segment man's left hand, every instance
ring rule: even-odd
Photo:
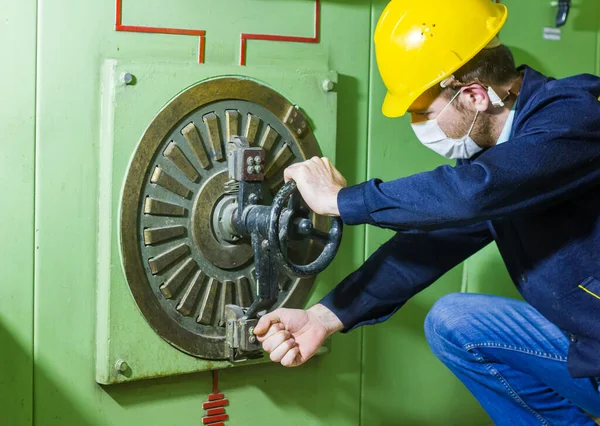
[[[287,168],[284,173],[285,181],[294,180],[296,183],[299,191],[308,206],[316,213],[323,216],[340,216],[337,200],[338,193],[341,189],[347,186],[346,180],[332,164],[328,158],[313,157],[313,158],[304,162],[294,164]]]

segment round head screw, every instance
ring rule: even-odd
[[[124,374],[129,368],[129,367],[126,361],[122,360],[118,360],[115,366],[116,369],[119,373]]]
[[[334,89],[334,85],[333,81],[327,79],[322,82],[322,88],[325,92],[329,92],[333,90]]]
[[[132,85],[134,82],[134,77],[131,73],[127,72],[123,72],[120,77],[122,83],[126,85]]]

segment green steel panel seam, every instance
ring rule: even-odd
[[[358,410],[359,424],[363,424],[363,420],[364,368],[364,347],[365,333],[364,328],[360,330],[359,348],[360,352],[360,367],[361,369],[359,379],[359,406]],[[366,149],[366,177],[370,176],[370,146],[371,110],[371,103],[367,101],[366,122],[366,132],[367,142],[365,147]],[[371,59],[373,51],[373,44],[372,40],[369,44],[369,63],[367,81],[367,91],[369,98],[371,91],[372,64]],[[372,39],[374,10],[373,1],[371,0],[370,3],[369,26],[369,38]],[[368,233],[366,228],[363,237],[364,247],[363,262],[369,257],[368,249]]]
[[[35,0],[35,17],[36,21],[35,28],[36,33],[35,36],[34,82],[34,127],[33,132],[34,136],[33,157],[33,182],[34,190],[32,195],[33,199],[33,224],[34,229],[33,236],[33,264],[34,270],[32,276],[32,325],[32,346],[31,350],[32,358],[31,369],[32,367],[31,384],[31,424],[35,426],[35,372],[36,330],[36,309],[37,305],[36,294],[37,258],[38,249],[37,216],[36,200],[37,194],[37,164],[38,118],[38,70],[39,48],[39,38],[40,32],[39,28],[40,20],[40,12],[39,1]]]

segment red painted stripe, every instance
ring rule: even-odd
[[[321,15],[320,0],[316,0],[315,9],[315,28],[314,32],[315,36],[315,43],[318,43],[320,40],[320,29]]]
[[[219,393],[218,388],[219,374],[218,370],[214,370],[212,371],[213,387],[213,394],[215,394]]]
[[[203,417],[202,422],[204,425],[211,424],[215,422],[222,422],[228,420],[228,416],[229,415],[225,414],[224,415],[208,417]]]
[[[221,393],[217,393],[219,394],[211,394],[208,396],[208,400],[211,401],[219,400],[224,398],[224,395]]]
[[[277,41],[294,42],[309,43],[315,43],[315,37],[294,37],[271,35],[249,34],[244,37],[248,40],[254,40]]]
[[[157,27],[135,26],[121,25],[117,27],[117,31],[133,32],[150,33],[167,34],[178,35],[201,36],[205,35],[205,30],[189,30],[185,29],[165,28]]]
[[[150,27],[146,26],[140,26],[122,25],[122,0],[116,0],[116,5],[115,30],[123,32],[151,33],[160,34],[183,35],[190,36],[200,36],[198,62],[200,63],[204,63],[205,49],[205,42],[204,37],[206,33],[204,30],[181,29],[177,28]]]
[[[320,25],[321,19],[320,0],[315,0],[315,18],[314,37],[283,36],[279,35],[257,34],[250,34],[242,33],[241,36],[240,59],[240,65],[245,66],[246,64],[246,51],[247,53],[246,44],[247,40],[254,40],[275,41],[290,42],[313,43],[318,43],[320,39]]]
[[[222,422],[218,422],[220,423],[213,423],[209,425],[211,426],[224,426],[224,423]]]
[[[203,403],[203,409],[206,409],[204,410],[211,408],[222,407],[227,405],[229,401],[227,399],[223,399],[223,400],[216,401],[206,402]]]
[[[118,28],[122,23],[122,8],[121,1],[123,0],[116,0],[116,27]]]
[[[224,408],[214,408],[216,409],[211,409],[207,410],[207,416],[212,416],[226,413]]]
[[[200,39],[199,44],[200,42],[199,49],[199,56],[198,61],[200,64],[204,64],[205,62],[205,37],[204,35],[200,37]]]
[[[246,39],[244,36],[244,34],[243,33],[241,39],[240,58],[240,64],[241,66],[245,66],[246,64]]]

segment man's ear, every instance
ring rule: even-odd
[[[486,89],[478,84],[473,84],[461,88],[461,100],[467,107],[473,111],[477,111],[482,112],[487,111],[491,104],[491,102]]]

